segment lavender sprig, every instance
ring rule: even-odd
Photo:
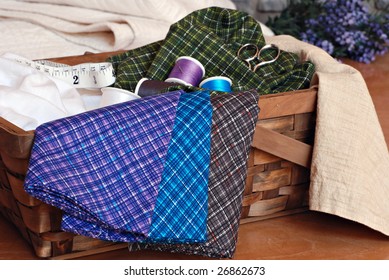
[[[325,1],[311,0],[305,0],[295,1],[291,0],[288,7],[282,12],[280,16],[270,20],[266,23],[273,29],[276,34],[288,34],[296,37],[304,41],[320,47],[331,55],[337,58],[347,57],[360,62],[367,63],[374,61],[377,55],[382,55],[389,51],[389,15],[384,13],[380,14],[372,14],[364,1],[360,0],[329,0]],[[294,28],[284,29],[288,24]]]

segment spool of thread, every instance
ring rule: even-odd
[[[187,56],[182,56],[177,59],[175,64],[167,79],[164,81],[182,84],[188,86],[198,86],[205,74],[205,69],[203,65],[197,60],[191,57]]]
[[[215,77],[211,77],[204,80],[200,83],[200,87],[206,89],[224,92],[231,92],[231,88],[232,82],[228,77],[220,76],[213,76]]]
[[[172,86],[176,86],[180,84],[176,83],[171,83],[162,81],[154,80],[150,80],[147,78],[142,78],[137,84],[135,90],[135,94],[140,96],[141,97],[145,97],[154,95],[159,94],[165,89]]]

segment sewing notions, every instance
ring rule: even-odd
[[[177,59],[175,64],[167,79],[165,80],[166,82],[179,83],[188,86],[198,86],[205,74],[205,69],[203,65],[197,60],[191,57],[187,56],[182,56]]]
[[[223,76],[216,76],[205,79],[200,84],[201,89],[202,88],[207,89],[224,92],[231,92],[231,87],[232,83],[231,79],[228,78]]]

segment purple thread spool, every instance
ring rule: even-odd
[[[182,56],[177,59],[175,64],[167,79],[165,80],[166,82],[179,83],[188,86],[198,86],[205,74],[205,70],[203,65],[197,60],[191,57],[186,56]]]

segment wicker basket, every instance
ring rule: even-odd
[[[314,133],[317,88],[305,90],[271,95],[261,97],[259,103],[261,110],[253,141],[248,163],[248,175],[245,187],[241,223],[250,222],[299,212],[307,210],[307,196],[309,187],[310,163]],[[60,226],[62,214],[60,210],[44,203],[28,195],[24,190],[24,179],[27,169],[35,131],[24,131],[0,117],[0,212],[16,226],[24,238],[32,245],[37,256],[43,258],[74,256],[77,252],[96,253],[123,247],[125,245],[90,238],[61,231]],[[72,64],[87,62],[103,61],[109,54],[99,54],[68,58],[56,59],[57,62]]]
[[[315,112],[316,108],[317,87],[306,90],[269,95],[261,97],[259,103],[261,109],[253,140],[248,162],[248,174],[245,187],[241,223],[244,223],[302,212],[308,210],[308,199],[310,176],[310,164],[312,156],[312,147],[314,139],[314,133],[316,116]]]

